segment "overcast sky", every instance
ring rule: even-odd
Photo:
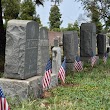
[[[67,24],[70,23],[74,23],[75,20],[77,20],[80,14],[84,14],[84,11],[83,10],[80,2],[74,2],[74,0],[62,0],[64,1],[60,4],[59,8],[60,8],[61,15],[62,13],[62,18],[63,22],[61,26],[62,27],[67,27]],[[36,11],[37,9],[37,14],[41,15],[40,16],[41,21],[43,25],[44,26],[48,26],[49,19],[48,21],[49,17],[49,14],[52,3],[51,3],[48,1],[47,0],[44,4],[44,7],[40,6],[37,6]]]

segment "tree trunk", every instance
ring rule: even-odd
[[[1,0],[0,1],[0,55],[5,55],[5,34],[3,24],[2,13],[2,9]]]

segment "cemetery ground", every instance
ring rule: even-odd
[[[66,73],[66,84],[62,86],[60,84],[56,87],[47,91],[47,93],[45,97],[41,99],[34,99],[34,98],[21,102],[16,97],[13,101],[11,98],[7,97],[8,102],[10,106],[11,110],[108,110],[110,107],[110,60],[109,58],[106,65],[103,64],[101,58],[98,65],[97,65],[93,68],[89,65],[91,64],[85,64],[84,66],[84,70],[81,72],[70,72]],[[18,103],[15,103],[16,102]]]

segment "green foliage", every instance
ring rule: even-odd
[[[52,31],[59,32],[62,30],[59,28],[53,28]]]
[[[110,14],[110,4],[109,0],[74,0],[77,1],[81,1],[82,4],[85,10],[89,12],[91,15],[91,20],[95,21],[96,19],[97,22],[95,22],[97,26],[98,22],[98,19],[99,21],[99,25],[101,21],[102,22],[103,20],[104,25],[103,23],[103,27],[104,27],[106,31],[110,25],[109,23],[106,23],[110,21],[110,17],[109,19],[110,15],[109,12]],[[101,29],[101,24],[100,27]]]
[[[67,28],[61,28],[61,31],[64,31],[62,32],[67,31],[77,31],[79,36],[80,30],[77,20],[73,23],[75,24],[69,23],[68,24]]]
[[[33,20],[37,22],[39,25],[40,26],[42,26],[39,14],[36,18],[36,16],[32,18],[34,19]]]
[[[79,26],[77,20],[73,23],[75,24],[68,23],[67,31],[74,31],[72,30],[77,31],[79,32]]]
[[[2,5],[4,12],[4,19],[7,21],[11,19],[15,19],[19,17],[18,16],[20,8],[20,0],[2,0]]]
[[[60,26],[62,23],[61,19],[60,21],[61,17],[62,14],[61,14],[59,9],[58,6],[55,5],[51,7],[50,12],[49,20],[50,22],[49,21],[50,26],[50,30],[52,30],[56,28],[59,28],[60,30]]]
[[[91,18],[92,22],[96,24],[96,31],[97,35],[99,33],[101,33],[102,29],[102,25],[100,21],[100,13],[98,12],[97,5],[95,4],[91,4],[93,5],[89,5],[88,8],[90,10],[91,14]]]
[[[34,13],[35,15],[35,6],[33,2],[31,1],[33,0],[24,0],[21,5],[21,10],[20,11],[21,15],[20,13],[20,19],[25,20],[32,20],[33,18]]]

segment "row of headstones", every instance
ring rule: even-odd
[[[21,79],[26,79],[37,75],[41,75],[44,74],[45,70],[45,67],[47,62],[49,58],[49,47],[48,32],[46,28],[43,28],[45,27],[39,29],[39,25],[35,22],[34,21],[20,20],[10,20],[8,23],[7,27],[6,36],[6,43],[5,60],[5,64],[4,77],[8,78]]]
[[[78,36],[77,32],[65,32],[63,36],[63,44],[64,56],[66,56],[67,62],[66,61],[68,69],[73,69],[73,64],[76,56],[79,55],[80,55],[81,59],[85,61],[85,60],[87,61],[92,56],[92,52],[95,56],[96,54],[96,50],[99,56],[103,56],[106,51],[106,35],[99,33],[100,34],[96,35],[96,27],[94,23],[82,23],[80,29],[80,43],[79,45],[80,51],[79,53],[78,46]],[[97,43],[97,47],[96,45]]]
[[[45,71],[45,67],[47,62],[49,58],[49,49],[48,30],[47,32],[46,28],[40,28],[39,30],[39,25],[35,22],[33,21],[19,20],[10,20],[8,23],[6,34],[6,47],[5,66],[5,70],[4,75],[6,78],[25,79],[38,75],[43,75]],[[96,28],[95,24],[91,23],[84,23],[81,25],[80,34],[80,56],[83,57],[90,57],[92,52],[95,54],[96,54]],[[78,53],[78,36],[77,32],[70,31],[68,32],[64,32],[63,37],[63,44],[64,56],[66,56],[67,62],[66,60],[67,66],[68,67],[73,68],[73,65],[75,58]],[[53,73],[58,73],[59,68],[61,65],[61,50],[58,44],[58,42],[56,39],[54,42],[54,46],[55,46],[52,50],[52,65]],[[98,46],[98,52],[102,54],[106,51],[105,40],[106,39],[104,35],[101,34],[97,36]]]

